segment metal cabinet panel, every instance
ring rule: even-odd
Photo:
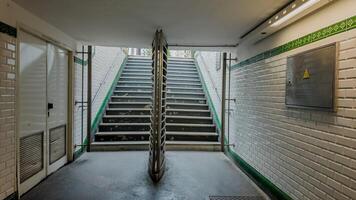
[[[287,59],[286,86],[286,105],[290,107],[299,107],[323,110],[333,110],[334,106],[334,92],[335,88],[334,84],[335,80],[336,50],[335,44],[327,46],[301,53]]]

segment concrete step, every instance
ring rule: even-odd
[[[194,66],[182,65],[178,66],[176,65],[168,65],[167,68],[168,71],[172,70],[177,71],[196,71],[196,67],[193,65]]]
[[[149,115],[111,115],[105,114],[103,117],[102,122],[105,123],[150,123],[150,120],[151,116]],[[179,123],[190,124],[188,123],[196,124],[200,123],[201,124],[213,124],[212,117],[208,116],[209,117],[191,116],[183,116],[167,115],[166,118],[166,122],[169,123]]]
[[[147,77],[151,78],[152,76],[152,74],[150,73],[127,73],[123,72],[121,75],[122,78],[133,77]]]
[[[137,82],[131,81],[118,81],[117,86],[115,87],[126,86],[135,86],[139,87],[144,86],[151,86],[152,88],[152,82],[139,82],[135,81]]]
[[[150,129],[150,123],[100,123],[99,126],[99,132],[111,132],[128,131],[149,131]]]
[[[119,81],[133,81],[142,82],[140,81],[145,82],[152,81],[151,77],[120,77]]]
[[[202,110],[209,110],[209,108],[207,104],[196,104],[180,103],[167,103],[167,109],[185,109]]]
[[[110,101],[108,107],[111,108],[151,108],[151,102],[114,102]]]
[[[149,123],[151,122],[150,119],[151,116],[149,115],[104,115],[103,118],[102,122],[105,123],[141,123]]]
[[[169,92],[168,94],[167,92],[167,97],[185,97],[189,98],[187,97],[194,98],[205,98],[205,94],[203,93],[196,93],[180,92]]]
[[[192,72],[197,72],[197,69],[194,67],[187,67],[189,68],[185,67],[179,67],[169,66],[168,67],[167,66],[168,72],[173,71],[177,71]]]
[[[170,79],[168,78],[181,79],[195,79],[193,80],[198,79],[199,81],[199,76],[197,75],[193,75],[177,74],[172,74],[168,73],[167,78]]]
[[[131,86],[133,85],[127,86],[121,86],[123,85],[119,86],[121,85],[115,87],[117,88],[114,89],[118,90],[125,91],[151,91],[152,93],[152,86]]]
[[[211,114],[209,110],[197,110],[189,109],[191,110],[183,109],[167,109],[167,117],[168,115],[179,116],[203,116],[207,117],[212,115]]]
[[[171,73],[172,75],[179,74],[193,76],[197,76],[199,75],[197,71],[196,70],[194,71],[176,70],[169,70],[169,68],[167,72],[169,76]]]
[[[167,90],[168,94],[170,92],[181,92],[196,93],[194,92],[198,93],[202,93],[204,92],[202,88],[200,87],[183,88],[181,87],[169,87],[168,85]]]
[[[112,132],[100,132],[96,133],[95,137],[95,141],[147,141],[149,140],[150,132],[148,131],[114,131]],[[212,132],[171,132],[167,131],[166,134],[166,140],[169,141],[218,141],[218,136],[216,133]]]
[[[200,83],[188,83],[190,84],[179,82],[172,82],[166,81],[168,82],[167,85],[169,87],[180,87],[184,88],[197,87],[202,87],[202,84]]]
[[[113,93],[113,95],[118,96],[150,96],[151,98],[152,94],[152,91],[139,91],[141,92],[135,91],[129,91],[115,90]]]
[[[185,103],[202,104],[206,104],[206,102],[207,102],[205,98],[190,98],[178,97],[172,98],[174,97],[168,97],[167,99],[167,103]]]
[[[216,132],[216,129],[214,124],[190,124],[172,123],[166,123],[166,129],[167,131],[182,132]]]
[[[129,65],[125,66],[124,70],[130,69],[131,70],[141,70],[145,71],[147,70],[151,71],[152,70],[152,66],[142,65],[143,66],[139,65]]]
[[[107,114],[105,115],[150,115],[151,111],[151,108],[107,108],[105,113]]]
[[[152,74],[152,68],[136,68],[128,67],[130,68],[125,68],[122,73],[124,74],[128,73],[133,74],[144,74],[149,75],[147,74]],[[197,70],[189,70],[177,69],[171,70],[173,69],[168,69],[167,71],[168,75],[171,74],[173,75],[178,74],[194,76],[198,76],[198,74]]]
[[[167,84],[183,83],[188,85],[191,84],[199,84],[201,83],[200,79],[179,79],[170,77],[170,78],[167,79]]]
[[[136,69],[128,68],[124,68],[123,73],[141,73],[148,74],[152,74],[152,70],[151,68],[143,69]]]
[[[113,95],[112,97],[111,95],[111,101],[114,102],[152,102],[152,97],[150,96],[117,96]]]
[[[149,142],[147,141],[124,141],[118,142],[92,142],[91,146],[91,150],[94,151],[127,151],[148,150],[149,148]],[[187,151],[220,151],[221,149],[220,142],[193,141],[166,141],[166,150],[173,151],[178,151],[182,150]]]
[[[166,122],[169,123],[177,123],[190,124],[188,123],[195,124],[213,124],[213,120],[211,116],[202,116],[204,117],[198,116],[187,116],[171,115],[167,115],[166,118]]]

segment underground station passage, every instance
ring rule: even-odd
[[[356,0],[119,0],[115,1],[61,0],[0,0],[0,200],[87,200],[276,200],[356,200]]]

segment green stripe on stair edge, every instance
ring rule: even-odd
[[[111,85],[111,86],[106,95],[94,119],[91,124],[91,132],[92,136],[96,132],[100,121],[105,111],[105,109],[107,106],[111,96],[115,88],[117,83],[121,76],[121,74],[126,64],[128,57],[129,56],[126,56],[123,61],[117,74]],[[82,147],[74,153],[74,159],[78,158],[84,151],[84,146],[80,146]],[[86,137],[83,143],[85,145],[89,144],[88,143],[88,139]]]
[[[268,179],[260,173],[234,152],[230,147],[231,146],[226,146],[225,148],[225,152],[224,152],[229,158],[233,160],[236,165],[250,178],[254,181],[254,183],[266,193],[271,199],[284,200],[293,200],[291,197],[279,188]],[[227,142],[225,139],[225,144],[227,144]]]
[[[207,97],[209,107],[212,109],[213,113],[213,117],[214,121],[217,126],[218,130],[219,135],[220,134],[221,128],[221,123],[218,117],[219,116],[218,113],[217,113],[212,100],[208,89],[205,82],[204,78],[201,72],[200,67],[196,60],[196,58],[194,58],[194,62],[196,67],[198,70],[199,75],[200,79],[201,84],[202,83],[204,91]]]

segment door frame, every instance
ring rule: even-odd
[[[74,93],[75,89],[74,82],[75,73],[74,66],[74,50],[66,45],[53,39],[52,38],[41,33],[22,23],[17,23],[17,32],[19,36],[23,32],[29,34],[42,40],[47,43],[50,43],[59,47],[67,51],[68,55],[68,63],[67,86],[67,115],[66,138],[66,163],[73,161],[73,154],[74,150],[73,141],[74,107]],[[27,189],[24,193],[21,193],[20,178],[20,143],[19,126],[20,128],[19,118],[20,114],[18,109],[20,105],[18,100],[20,93],[19,89],[20,83],[19,84],[20,64],[20,37],[16,37],[16,70],[15,68],[16,75],[15,88],[16,86],[15,97],[16,101],[15,106],[16,132],[15,136],[16,158],[16,182],[17,190],[19,194],[18,197],[30,190],[31,188]],[[48,172],[48,168],[46,165],[45,174],[46,176],[50,174]],[[48,128],[46,124],[46,131],[48,131]],[[47,165],[47,161],[43,164]],[[45,148],[44,151],[48,151]]]

